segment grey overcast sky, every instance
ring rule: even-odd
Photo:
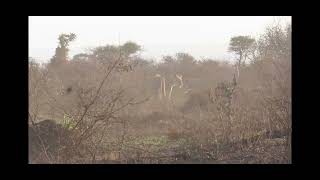
[[[29,57],[33,57],[37,59],[41,62],[46,62],[53,56],[58,42],[57,37],[62,33],[69,33],[73,32],[77,35],[77,39],[70,44],[70,57],[78,53],[87,52],[87,49],[108,44],[115,45],[119,45],[119,38],[121,44],[127,41],[133,41],[142,46],[144,50],[141,55],[146,58],[160,59],[164,55],[173,55],[178,52],[186,52],[197,58],[229,59],[230,55],[227,51],[229,41],[232,36],[241,35],[250,35],[255,37],[261,34],[267,26],[276,23],[286,24],[291,22],[291,16],[153,16],[61,16],[29,16]]]

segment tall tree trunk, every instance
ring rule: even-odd
[[[240,55],[238,62],[237,69],[237,73],[238,79],[239,81],[240,73],[241,65],[243,56],[243,52],[241,50],[239,55]]]

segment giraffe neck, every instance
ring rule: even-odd
[[[166,89],[165,78],[163,78],[163,94],[165,98],[166,96]]]
[[[172,92],[174,87],[174,85],[172,85],[169,93],[169,99],[171,99]]]

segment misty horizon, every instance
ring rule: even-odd
[[[58,44],[58,36],[62,33],[74,33],[78,36],[76,40],[70,44],[70,58],[79,53],[86,53],[90,49],[100,46],[111,45],[117,45],[122,44],[128,41],[132,41],[142,46],[142,51],[140,54],[143,58],[159,61],[162,56],[171,55],[180,52],[188,53],[196,58],[197,60],[207,58],[217,60],[229,60],[233,57],[227,50],[228,44],[232,36],[241,35],[250,35],[257,38],[264,30],[267,26],[277,22],[283,24],[292,22],[290,16],[277,17],[273,16],[248,16],[244,17],[230,16],[219,17],[215,16],[209,17],[187,17],[168,17],[164,16],[160,17],[88,17],[76,17],[72,16],[68,17],[60,17],[54,16],[50,17],[32,16],[29,19],[29,57],[35,58],[39,63],[48,62],[53,55]]]

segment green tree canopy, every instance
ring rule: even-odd
[[[244,59],[244,61],[245,61],[248,54],[250,48],[253,44],[255,41],[255,39],[254,39],[249,36],[235,36],[237,37],[232,37],[230,41],[229,48],[229,52],[233,52],[238,55],[239,55],[238,64],[240,65]]]
[[[195,58],[189,54],[187,53],[179,52],[181,53],[176,53],[176,57],[177,61],[178,61],[183,64],[191,64],[195,63]]]
[[[79,61],[84,61],[89,59],[90,57],[91,56],[85,53],[80,53],[75,55],[74,55],[72,59],[72,60]]]
[[[134,54],[138,52],[139,51],[141,51],[141,46],[133,42],[129,41],[127,42],[123,45],[121,47],[122,53],[126,56],[131,56],[129,55]]]
[[[51,64],[62,64],[62,63],[67,61],[68,57],[68,53],[69,49],[68,50],[69,43],[75,40],[76,39],[76,35],[73,33],[69,33],[71,34],[63,34],[59,35],[58,40],[59,40],[58,45],[58,47],[56,49],[55,54],[51,60]]]
[[[104,46],[97,47],[92,50],[92,55],[95,59],[103,62],[104,61],[110,61],[114,59],[119,57],[119,53],[121,52],[121,56],[124,58],[128,58],[129,56],[138,52],[139,51],[141,51],[141,46],[133,42],[129,41],[127,42],[121,46],[108,45]]]

